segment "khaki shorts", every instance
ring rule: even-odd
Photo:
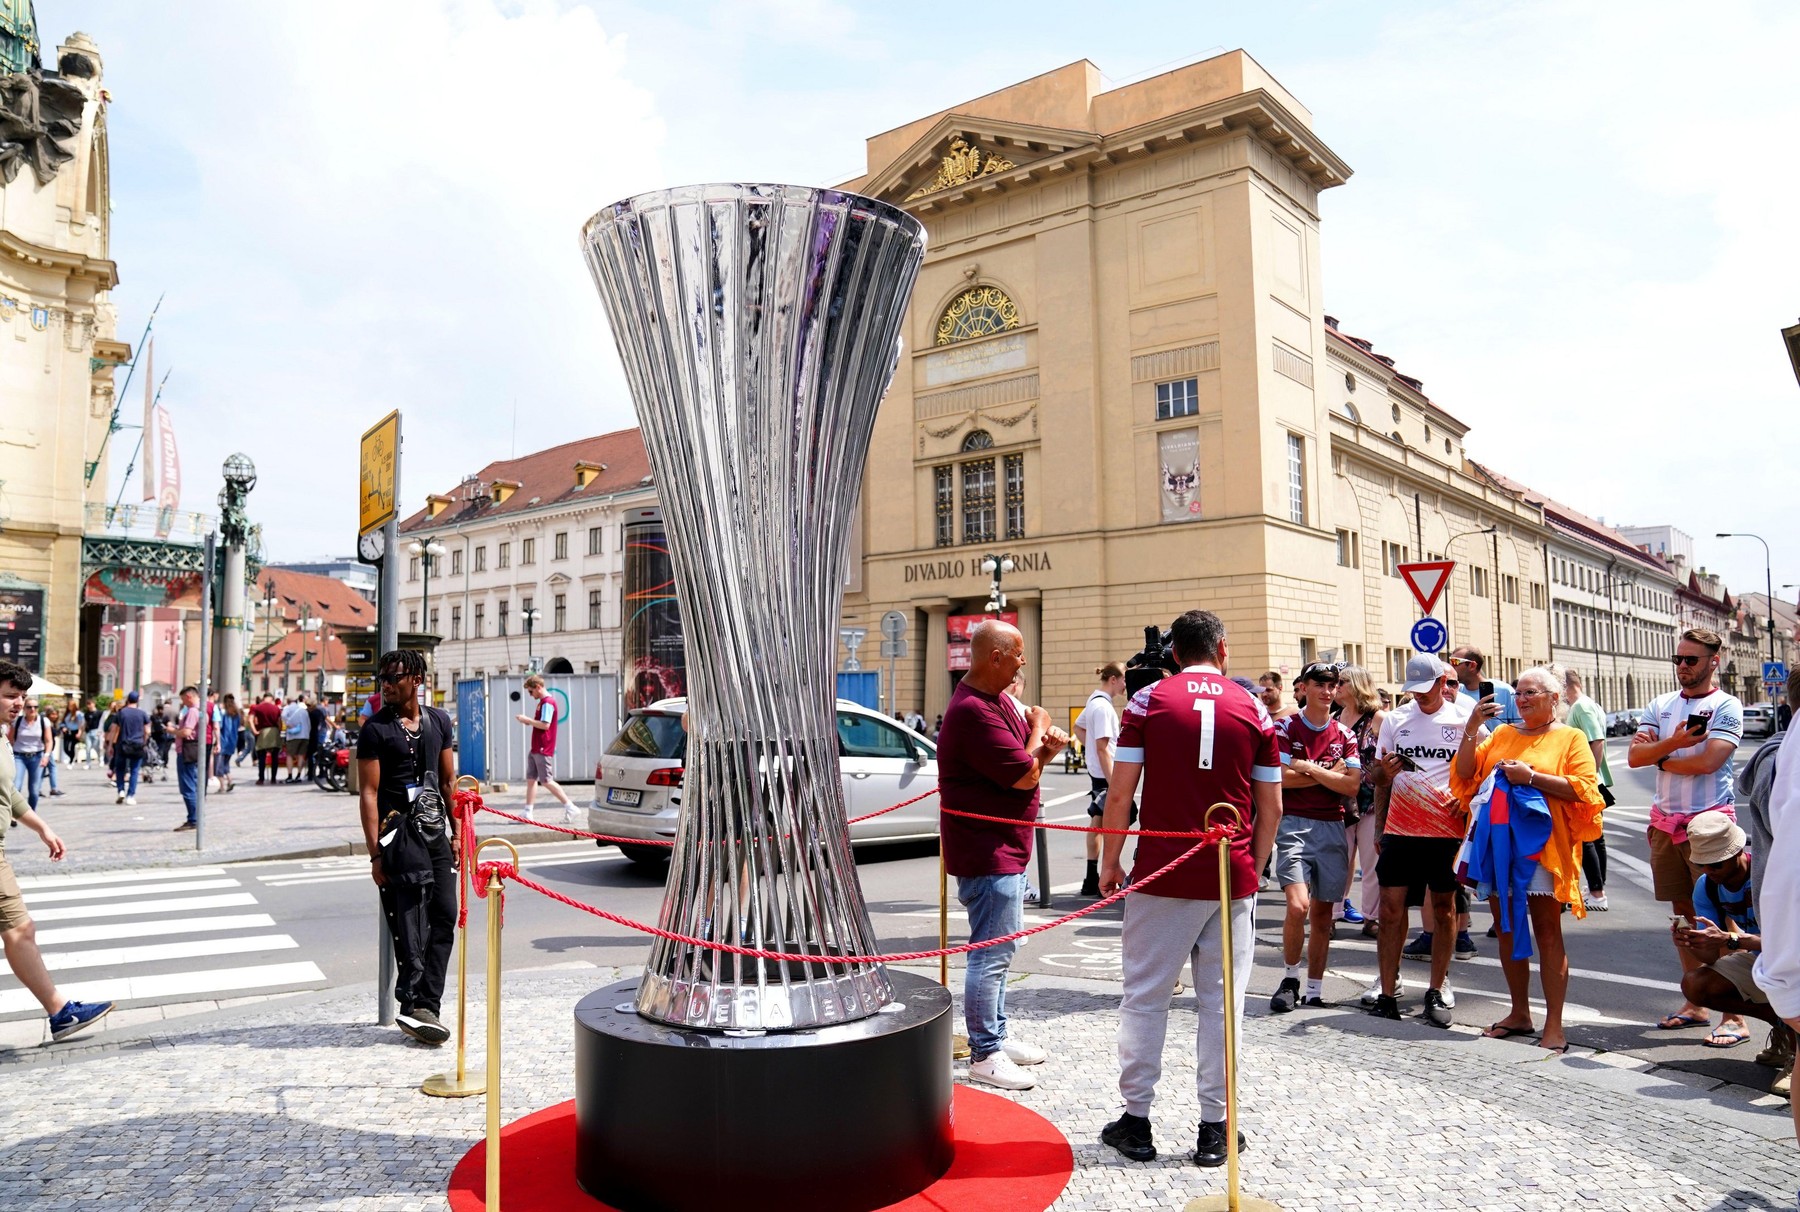
[[[4,854],[0,854],[0,930],[12,930],[28,924],[31,920],[27,911],[21,889],[14,873]]]
[[[1715,972],[1727,978],[1745,1000],[1758,1004],[1768,1004],[1769,998],[1756,984],[1753,970],[1756,957],[1753,952],[1741,951],[1723,953],[1711,966]]]
[[[527,753],[526,780],[541,783],[553,782],[552,768],[553,764],[553,755],[540,753]]]
[[[290,758],[295,759],[305,756],[309,746],[309,741],[304,738],[286,738],[284,741],[285,751]]]
[[[1685,901],[1691,903],[1695,882],[1702,872],[1689,861],[1689,842],[1676,843],[1669,834],[1651,825],[1647,832],[1650,865],[1653,878],[1653,894],[1655,899],[1662,902]]]

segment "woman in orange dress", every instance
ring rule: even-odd
[[[1531,785],[1544,794],[1552,815],[1552,837],[1537,857],[1538,869],[1531,879],[1527,902],[1546,1008],[1541,1044],[1559,1055],[1568,1049],[1562,1018],[1570,972],[1561,930],[1563,905],[1570,905],[1577,919],[1587,916],[1580,889],[1582,842],[1599,837],[1603,807],[1593,758],[1584,733],[1563,723],[1562,673],[1554,667],[1535,667],[1518,676],[1515,693],[1521,724],[1501,724],[1482,740],[1479,732],[1501,710],[1493,696],[1480,699],[1465,727],[1452,769],[1451,791],[1468,804],[1491,773],[1515,785]],[[1489,902],[1500,928],[1499,951],[1511,1001],[1510,1012],[1486,1030],[1491,1039],[1533,1034],[1529,1000],[1530,960],[1513,960],[1513,942],[1495,896]]]

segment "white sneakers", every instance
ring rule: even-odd
[[[1022,1067],[1042,1064],[1047,1058],[1047,1052],[1043,1048],[1022,1040],[1008,1039],[1003,1042],[1002,1050],[970,1064],[968,1075],[970,1080],[1008,1090],[1027,1090],[1036,1086],[1036,1077]]]
[[[1450,981],[1446,978],[1439,991],[1442,1002],[1446,1009],[1454,1009],[1456,1002]]]
[[[578,807],[571,804],[565,808],[563,815],[563,820],[565,824],[574,825],[581,821],[581,811]]]
[[[1361,994],[1359,1000],[1361,1005],[1368,1007],[1373,1007],[1383,992],[1382,984],[1379,979]],[[1396,977],[1395,988],[1396,997],[1403,995],[1406,987],[1403,977]],[[1448,988],[1443,991],[1448,997]]]
[[[134,796],[127,796],[123,802],[128,806],[135,806],[137,802]]]

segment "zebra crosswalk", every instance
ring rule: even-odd
[[[327,976],[314,962],[282,956],[300,947],[259,905],[257,890],[223,866],[179,869],[24,877],[19,881],[37,926],[37,939],[46,964],[66,997],[82,1001],[114,1001],[124,1004],[166,1004],[324,985]],[[41,1017],[43,1009],[9,972],[0,971],[0,1021]]]

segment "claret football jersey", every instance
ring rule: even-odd
[[[1251,853],[1254,813],[1252,790],[1254,782],[1281,783],[1280,764],[1274,729],[1252,695],[1212,667],[1195,666],[1146,687],[1132,697],[1123,715],[1115,761],[1142,763],[1140,829],[1195,832],[1205,827],[1206,810],[1218,802],[1232,805],[1242,814],[1230,840],[1231,897],[1253,896],[1258,882]],[[1143,894],[1192,899],[1217,899],[1219,892],[1217,851],[1208,847],[1143,888]],[[1139,838],[1131,879],[1139,883],[1183,854],[1194,844],[1181,838]]]

